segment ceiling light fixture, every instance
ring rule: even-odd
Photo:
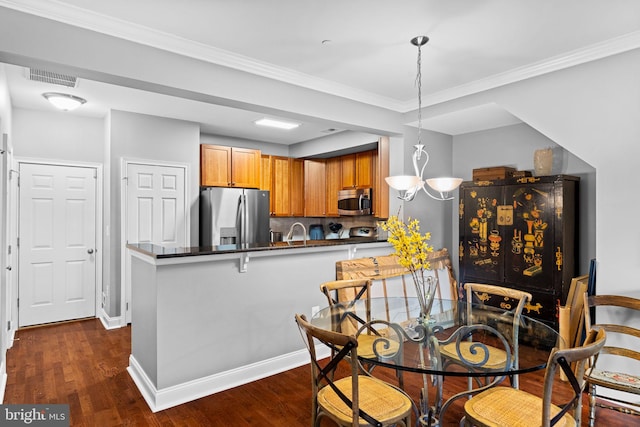
[[[85,99],[69,94],[49,92],[41,95],[57,108],[66,111],[70,111],[75,109],[81,105],[87,102]]]
[[[410,41],[418,48],[416,83],[418,87],[418,140],[412,157],[415,175],[410,175],[392,176],[385,178],[388,185],[399,192],[398,198],[405,201],[412,201],[421,188],[431,198],[438,200],[451,200],[454,198],[449,194],[458,187],[462,182],[462,178],[443,177],[424,180],[423,175],[424,170],[429,160],[429,156],[421,139],[422,117],[422,106],[421,82],[422,78],[421,69],[421,47],[429,41],[429,38],[425,36],[417,36]],[[425,183],[434,190],[438,192],[439,196],[431,194],[425,186]],[[424,162],[420,168],[418,163],[422,158],[424,154]]]
[[[264,118],[254,122],[256,125],[276,128],[281,129],[290,130],[298,127],[301,125],[298,123],[288,122],[272,119]]]

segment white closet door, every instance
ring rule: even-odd
[[[187,219],[188,213],[185,203],[186,186],[185,188],[186,172],[184,167],[135,163],[131,162],[126,164],[126,217],[125,242],[130,243],[149,243],[169,247],[185,246],[187,242]],[[130,259],[127,255],[124,260],[127,303],[131,300],[130,271]],[[127,323],[131,322],[131,306],[129,303],[125,318]]]
[[[22,163],[20,167],[19,226],[19,325],[23,326],[95,316],[96,265],[95,261],[96,241],[96,168]]]

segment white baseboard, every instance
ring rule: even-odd
[[[15,334],[16,330],[12,328],[8,331],[7,344],[7,350],[13,347],[14,342],[15,338]]]
[[[146,374],[132,354],[130,358],[130,364],[127,370],[152,411],[157,412],[241,385],[298,367],[309,363],[309,352],[305,349],[227,371],[158,390]],[[318,348],[319,352],[321,357],[329,356],[329,348]]]
[[[7,377],[5,360],[3,360],[0,364],[0,403],[4,403],[4,397],[7,381]]]
[[[116,329],[125,326],[123,323],[123,317],[121,316],[115,317],[111,317],[105,312],[104,308],[101,308],[99,316],[98,316],[102,323],[105,329],[109,330],[110,329]]]

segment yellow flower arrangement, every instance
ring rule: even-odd
[[[430,311],[436,285],[435,278],[431,275],[425,276],[425,271],[432,270],[428,258],[428,254],[433,252],[433,247],[428,243],[432,234],[428,232],[421,235],[419,220],[408,218],[407,224],[394,215],[390,217],[387,221],[379,224],[382,229],[388,232],[388,236],[387,240],[394,248],[395,254],[398,258],[400,265],[408,269],[413,278],[418,298],[421,306],[422,316],[428,316]]]

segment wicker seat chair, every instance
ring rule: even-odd
[[[325,295],[332,310],[332,316],[333,330],[348,334],[354,334],[358,342],[358,355],[370,359],[374,358],[399,364],[403,356],[402,341],[399,334],[393,332],[389,333],[390,323],[381,319],[371,323],[370,308],[372,279],[363,278],[361,279],[348,279],[325,282],[320,285],[320,289]],[[354,312],[354,306],[358,300],[365,300],[365,313],[358,313]],[[396,374],[400,387],[404,388],[403,374],[402,370],[396,370]],[[376,365],[361,363],[364,369],[370,373]],[[379,339],[384,336],[388,339],[383,341]]]
[[[531,294],[517,290],[494,285],[474,283],[468,283],[464,285],[466,292],[466,323],[470,326],[473,322],[473,309],[481,310],[482,304],[478,305],[477,302],[481,302],[489,298],[493,295],[501,297],[506,301],[511,301],[515,305],[508,320],[512,323],[507,327],[511,332],[504,337],[508,340],[508,348],[499,348],[488,345],[486,347],[488,354],[486,362],[480,364],[484,354],[473,350],[474,342],[472,337],[465,341],[460,342],[459,347],[453,336],[440,346],[440,353],[444,366],[454,363],[475,371],[502,371],[518,368],[518,334],[523,308],[531,298]],[[514,376],[511,381],[513,387],[518,389],[518,377]],[[469,390],[473,389],[471,376],[469,380]],[[507,364],[511,365],[505,368]]]
[[[607,356],[601,357],[586,380],[588,385],[587,389],[589,393],[589,426],[594,427],[596,406],[619,410],[624,413],[640,415],[640,404],[617,398],[606,397],[608,400],[636,407],[637,411],[626,406],[617,407],[596,403],[597,391],[600,387],[636,395],[640,395],[640,356],[640,352],[629,348],[634,341],[637,349],[640,344],[640,330],[630,326],[615,324],[592,324],[589,308],[602,307],[608,306],[615,310],[620,315],[628,314],[630,318],[634,317],[636,324],[640,316],[640,300],[630,297],[611,295],[599,295],[589,296],[585,295],[585,325],[588,330],[593,327],[606,330],[610,338],[607,346],[605,346],[599,354]],[[612,371],[597,368],[604,362],[617,366],[631,365],[636,368],[635,372]]]
[[[588,361],[599,353],[605,343],[606,335],[605,330],[591,330],[583,346],[562,350],[554,349],[549,357],[543,384],[543,398],[511,387],[499,386],[487,389],[465,402],[464,409],[465,415],[460,424],[462,426],[471,426],[490,427],[498,426],[525,427],[540,426],[545,427],[554,426],[563,427],[580,425],[581,407],[581,397],[585,384],[583,378]],[[561,407],[552,404],[552,393],[558,365],[567,377],[574,391],[574,396],[572,400]],[[575,372],[571,368],[571,363],[575,363]],[[569,413],[573,409],[574,414]]]
[[[411,422],[411,415],[415,405],[405,393],[389,384],[361,372],[357,358],[358,342],[355,336],[326,330],[314,326],[306,320],[305,316],[296,314],[295,319],[310,354],[311,360],[312,390],[312,427],[319,427],[322,417],[328,417],[341,426],[361,426],[365,425],[380,426],[399,425],[407,427]],[[314,339],[336,350],[329,359],[318,359]],[[348,361],[350,368],[349,375],[338,378],[342,371],[337,369],[341,361]]]

